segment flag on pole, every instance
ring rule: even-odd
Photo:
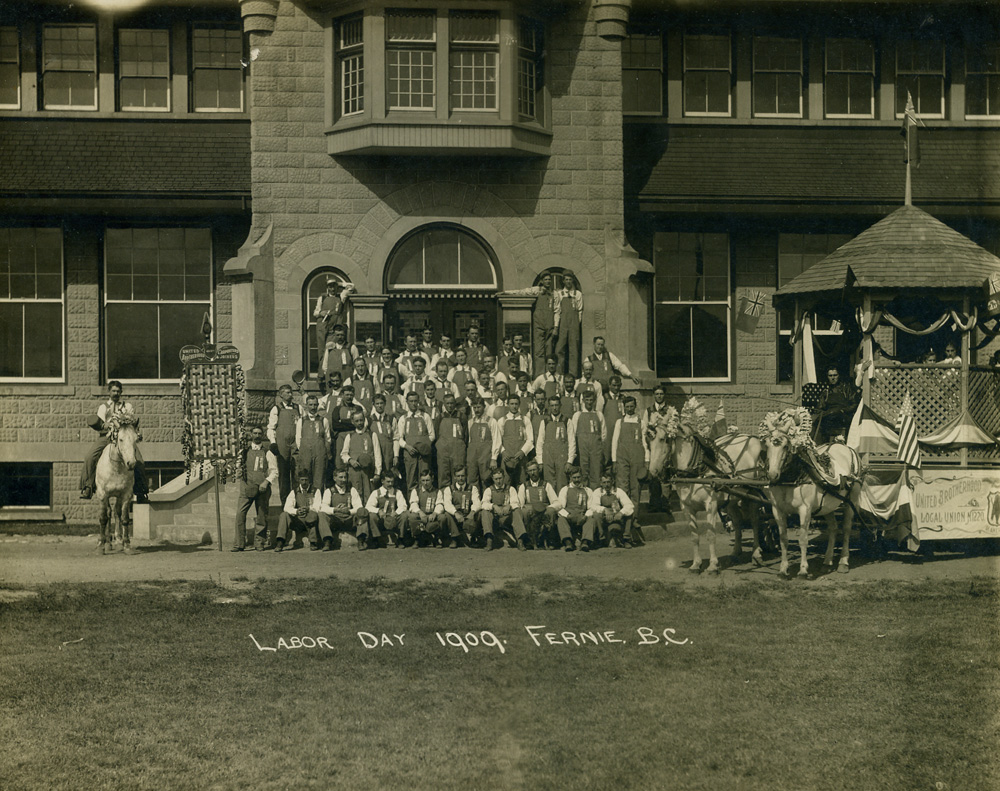
[[[920,468],[920,453],[917,438],[910,393],[907,391],[897,419],[897,429],[899,440],[897,455],[899,459],[909,466],[916,468]]]
[[[728,426],[725,415],[723,402],[720,398],[720,402],[710,434],[710,438],[713,440],[728,433]]]
[[[915,168],[919,168],[920,162],[920,154],[917,137],[917,126],[920,122],[916,114],[911,95],[908,90],[901,134],[904,138],[904,163],[909,163]]]
[[[752,291],[747,296],[740,297],[736,321],[736,330],[750,334],[754,334],[763,310],[765,299],[764,294],[759,291]]]

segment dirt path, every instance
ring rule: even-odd
[[[496,581],[538,574],[675,581],[691,585],[715,586],[747,581],[778,579],[778,557],[769,555],[760,569],[747,562],[733,564],[725,560],[723,574],[692,574],[689,570],[692,544],[681,528],[672,524],[641,548],[600,550],[592,553],[552,551],[519,552],[510,548],[493,552],[465,549],[385,549],[359,553],[353,545],[329,554],[299,549],[278,554],[273,552],[219,552],[215,546],[165,545],[139,546],[135,555],[96,556],[96,537],[41,537],[9,536],[0,538],[0,585],[31,586],[47,583],[170,580],[213,580],[223,582],[236,578],[331,577],[363,579],[379,575],[388,579],[470,577]],[[887,560],[875,560],[853,552],[851,573],[820,575],[808,585],[838,585],[877,580],[959,579],[977,577],[1000,577],[1000,554],[995,543],[969,542],[962,547],[937,542],[934,556],[923,560],[910,553],[890,553]],[[813,543],[810,567],[817,572],[821,564],[819,543]],[[730,553],[731,537],[726,535],[717,542],[720,556]]]

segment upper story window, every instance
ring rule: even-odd
[[[390,11],[386,11],[386,49],[387,107],[394,110],[423,109],[433,110],[435,106],[436,24],[436,17],[433,11]]]
[[[364,62],[363,39],[363,18],[358,15],[338,21],[335,28],[335,45],[338,98],[338,114],[342,117],[358,114],[364,110]]]
[[[63,375],[64,299],[62,235],[61,228],[23,228],[0,228],[0,379],[61,380]]]
[[[729,35],[685,35],[683,60],[684,66],[683,82],[684,88],[684,116],[730,116],[732,107],[731,95],[732,77],[732,63],[731,40]]]
[[[95,24],[45,24],[42,30],[42,86],[43,108],[48,109],[97,110],[97,51],[96,28]]]
[[[518,39],[518,77],[517,92],[518,112],[520,120],[541,122],[543,119],[541,114],[543,105],[541,91],[543,80],[542,64],[543,44],[543,31],[541,25],[530,19],[521,16],[518,23],[519,34]]]
[[[828,38],[825,47],[825,116],[829,118],[874,118],[875,55],[873,42],[861,39]]]
[[[118,93],[119,109],[129,111],[136,110],[165,111],[170,110],[170,35],[167,29],[131,29],[123,28],[118,30]]]
[[[179,351],[184,344],[201,344],[200,329],[204,314],[211,311],[212,279],[212,232],[207,228],[107,228],[105,235],[105,305],[106,373],[108,379],[175,379],[181,374]]]
[[[659,33],[653,34],[630,33],[622,43],[622,108],[624,114],[645,115],[662,115],[663,107],[663,48],[662,37]]]
[[[449,16],[450,61],[449,66],[449,93],[452,108],[462,110],[496,110],[498,101],[499,19],[495,12],[452,12]]]
[[[192,96],[192,109],[196,112],[239,112],[243,110],[243,53],[242,34],[238,26],[218,26],[194,25],[191,32]]]
[[[966,44],[966,71],[965,86],[966,104],[965,109],[966,119],[988,119],[1000,117],[1000,41],[976,45]]]
[[[14,27],[0,27],[0,108],[11,109],[18,109],[20,105],[20,67],[18,30]]]
[[[908,94],[912,99],[916,113],[923,118],[944,118],[944,88],[945,58],[943,41],[917,39],[899,43],[896,48],[896,66],[895,105],[897,117],[902,117],[905,111]]]
[[[730,250],[728,234],[656,233],[654,239],[654,314],[655,362],[657,376],[690,381],[727,381],[730,377],[730,290]]]
[[[801,39],[755,36],[753,43],[753,112],[756,117],[802,117],[803,60]]]

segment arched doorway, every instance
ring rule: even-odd
[[[303,356],[302,368],[310,379],[315,377],[319,369],[320,353],[317,346],[315,309],[318,299],[325,293],[327,280],[330,278],[345,286],[349,281],[345,273],[335,267],[323,267],[312,272],[303,285],[302,298],[303,302],[302,306]],[[348,308],[347,322],[348,327],[354,322]]]
[[[470,327],[477,323],[487,347],[497,350],[498,328],[497,292],[501,289],[499,273],[492,251],[478,236],[457,225],[440,223],[420,227],[399,241],[389,256],[385,271],[385,292],[389,297],[386,313],[386,338],[393,347],[400,348],[407,332],[417,333],[429,326],[437,337],[444,331],[457,343],[464,340]]]

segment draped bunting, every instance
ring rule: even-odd
[[[997,439],[982,428],[966,409],[947,423],[929,435],[919,438],[919,442],[926,445],[960,447],[965,447],[996,444]]]

